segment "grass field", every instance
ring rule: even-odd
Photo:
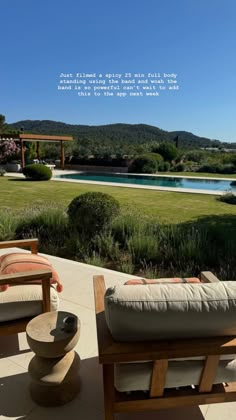
[[[202,269],[211,271],[223,280],[236,279],[236,207],[217,200],[218,196],[117,187],[54,181],[36,182],[28,181],[24,178],[0,177],[1,206],[0,211],[0,240],[8,240],[18,238],[38,237],[40,252],[117,270],[150,278],[178,276],[182,277],[198,275]],[[118,200],[121,206],[122,213],[113,220],[108,231],[101,227],[98,236],[83,235],[75,227],[74,221],[69,222],[64,212],[74,197],[89,191],[98,191],[108,193]],[[87,221],[81,215],[81,227]]]
[[[24,209],[44,207],[48,206],[58,208],[66,208],[72,199],[77,196],[88,191],[100,191],[110,194],[120,202],[122,209],[127,210],[132,210],[139,214],[158,218],[161,222],[172,223],[177,223],[193,221],[199,218],[204,218],[214,216],[223,216],[225,220],[227,216],[236,216],[236,206],[231,205],[218,201],[216,196],[199,194],[195,194],[172,192],[165,192],[117,187],[103,186],[65,182],[51,181],[30,182],[23,179],[5,176],[0,178],[1,209],[9,209],[17,211],[23,215]]]
[[[158,175],[170,175],[175,176],[173,175],[184,177],[188,176],[195,177],[214,178],[224,178],[235,179],[236,181],[236,174],[223,174],[211,173],[185,172],[161,172],[163,173],[158,173]]]

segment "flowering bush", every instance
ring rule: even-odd
[[[0,162],[3,163],[7,162],[8,161],[10,157],[14,157],[18,154],[20,150],[19,145],[18,147],[13,139],[0,139]]]

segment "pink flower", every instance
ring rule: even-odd
[[[0,139],[0,161],[6,161],[6,158],[10,156],[15,155],[19,153],[20,149],[12,139],[7,140],[5,139]]]

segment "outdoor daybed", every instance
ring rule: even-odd
[[[25,240],[19,240],[0,242],[0,249],[7,249],[15,247],[20,248],[30,248],[31,253],[21,251],[13,252],[6,251],[4,255],[0,256],[0,335],[7,335],[25,331],[27,323],[35,316],[41,313],[59,309],[58,308],[59,301],[57,292],[63,289],[57,274],[50,263],[45,257],[37,255],[38,245],[38,239],[27,239]],[[56,288],[51,284],[55,283]]]
[[[236,282],[221,282],[210,272],[201,273],[202,284],[164,284],[131,286],[121,285],[105,290],[104,276],[94,276],[94,285],[99,355],[99,361],[103,366],[105,420],[114,420],[114,412],[157,410],[157,409],[232,401],[236,401],[236,319]]]

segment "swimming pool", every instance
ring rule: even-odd
[[[78,180],[103,182],[125,184],[142,185],[172,188],[180,188],[198,190],[204,190],[224,192],[236,192],[236,180],[228,181],[224,180],[206,179],[182,178],[178,177],[156,176],[147,175],[113,174],[108,174],[94,173],[85,172],[81,173],[75,173],[62,175],[58,175],[57,178]]]

